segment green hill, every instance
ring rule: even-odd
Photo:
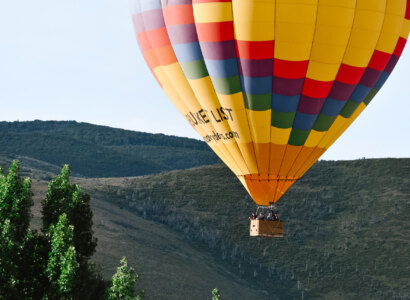
[[[234,176],[222,164],[140,177],[114,178],[74,178],[91,195],[95,230],[100,243],[93,259],[104,266],[104,274],[108,277],[113,273],[121,256],[126,254],[141,276],[141,284],[147,291],[151,299],[207,299],[211,286],[219,287],[227,299],[332,299],[410,299],[410,225],[408,218],[410,211],[410,159],[376,159],[351,161],[320,161],[278,202],[281,218],[285,223],[285,235],[284,239],[250,238],[247,217],[255,207],[250,198]],[[25,158],[23,173],[38,178],[49,177],[52,170],[45,173],[37,168],[51,165]],[[36,200],[34,225],[39,223],[39,200],[46,192],[45,181],[34,180],[33,184]],[[0,157],[0,164],[8,163],[11,157]]]
[[[75,180],[91,194],[94,214],[94,229],[100,242],[94,260],[103,265],[105,277],[112,275],[122,255],[127,255],[130,262],[141,276],[141,286],[147,290],[148,299],[207,299],[211,288],[218,286],[227,299],[410,299],[410,159],[381,159],[346,161],[320,161],[299,181],[286,194],[278,203],[281,218],[285,223],[285,239],[250,238],[247,216],[256,208],[253,202],[233,174],[223,165],[204,166],[186,170],[163,172],[172,169],[185,168],[217,160],[204,143],[194,140],[132,132],[75,122],[0,122],[0,154],[0,166],[7,167],[13,158],[21,159],[23,175],[35,178],[33,185],[36,202],[33,225],[38,227],[40,214],[39,201],[46,193],[46,181],[57,173],[62,163],[70,163]],[[128,175],[143,175],[164,172],[156,175],[119,178]],[[118,178],[83,178],[114,176]],[[178,145],[181,140],[187,144]]]
[[[81,182],[94,196],[111,203],[116,203],[125,210],[152,221],[161,223],[177,232],[183,233],[187,243],[201,249],[206,249],[224,266],[248,282],[249,286],[266,291],[270,297],[277,296],[282,299],[408,299],[410,295],[410,224],[408,220],[410,213],[410,159],[377,159],[367,160],[328,162],[324,161],[317,163],[278,203],[282,219],[285,223],[285,239],[250,238],[247,217],[254,208],[252,201],[234,176],[223,165],[217,165],[136,178],[126,178],[120,181],[105,179],[93,181],[85,180]]]
[[[255,296],[259,299],[272,299],[263,291],[249,285],[240,275],[233,273],[205,248],[198,247],[185,239],[185,234],[155,220],[149,220],[121,207],[116,201],[111,201],[108,196],[100,193],[100,185],[112,184],[119,187],[123,187],[124,178],[74,178],[73,181],[78,183],[92,195],[91,204],[94,216],[93,218],[95,235],[98,239],[97,253],[92,257],[94,261],[101,265],[104,277],[108,279],[114,274],[122,256],[126,256],[129,262],[136,270],[140,276],[139,287],[146,289],[146,299],[209,299],[212,288],[219,287],[223,292],[225,299],[251,299]],[[20,174],[25,177],[30,176],[32,180],[33,199],[35,204],[32,209],[33,216],[32,227],[39,230],[42,226],[41,215],[41,201],[46,195],[48,181],[59,172],[59,167],[26,157],[20,157],[21,167]],[[0,167],[7,168],[15,157],[0,155]],[[114,197],[118,196],[109,194]]]
[[[67,162],[76,173],[86,177],[115,177],[144,175],[179,169],[184,169],[220,162],[217,157],[203,141],[166,135],[137,132],[71,121],[33,121],[29,122],[0,122],[0,153],[25,156],[59,166]]]
[[[256,297],[264,300],[271,299],[264,292],[254,288],[238,275],[233,273],[208,251],[190,244],[185,238],[183,233],[174,230],[163,224],[143,218],[108,201],[102,199],[93,191],[91,203],[94,216],[94,224],[93,229],[98,240],[97,251],[91,259],[102,266],[103,276],[108,279],[115,273],[121,258],[126,255],[130,265],[134,267],[140,276],[137,287],[145,289],[147,300],[165,299],[169,300],[192,299],[209,299],[213,288],[218,287],[222,290],[226,299],[252,299]],[[32,225],[36,228],[41,228],[41,211],[40,202],[45,196],[47,189],[47,182],[42,180],[33,180],[33,188],[35,205],[32,210],[34,215]],[[123,178],[115,178],[111,179],[75,179],[82,186],[93,188],[107,180],[113,183],[122,182]]]

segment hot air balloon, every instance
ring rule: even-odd
[[[323,154],[362,112],[381,88],[393,70],[405,46],[410,29],[410,0],[161,0],[131,0],[130,5],[138,42],[147,64],[160,85],[178,110],[219,157],[236,175],[258,206],[269,206],[276,202]]]

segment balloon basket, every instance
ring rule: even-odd
[[[265,220],[251,220],[250,223],[250,236],[261,236],[275,238],[283,238],[283,222],[281,221]]]

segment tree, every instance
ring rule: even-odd
[[[92,213],[90,207],[90,196],[86,194],[76,185],[70,184],[69,179],[70,170],[67,165],[63,166],[60,174],[50,182],[46,198],[43,202],[43,229],[41,233],[34,231],[29,228],[31,216],[30,209],[32,202],[30,189],[31,183],[30,179],[23,180],[18,174],[19,170],[19,161],[13,161],[6,176],[0,168],[0,299],[103,299],[107,295],[108,282],[103,280],[100,270],[96,269],[94,264],[89,263],[89,258],[95,251],[97,241],[93,238],[92,223]],[[134,294],[133,287],[139,276],[133,274],[133,268],[128,269],[127,262],[124,257],[113,280],[111,299],[142,299],[142,295],[132,298]]]
[[[215,287],[212,291],[212,300],[223,300],[220,294],[218,289],[216,288]]]
[[[70,170],[68,165],[64,165],[60,174],[50,181],[47,194],[45,199],[42,203],[43,221],[43,231],[47,232],[51,224],[56,224],[60,215],[66,213],[69,224],[74,225],[74,243],[77,253],[77,260],[83,267],[95,251],[97,243],[96,238],[93,238],[92,221],[92,212],[90,206],[90,196],[82,191],[78,185],[69,183]]]
[[[89,260],[95,251],[97,243],[97,239],[93,237],[92,222],[93,215],[90,206],[90,196],[82,191],[78,185],[70,183],[70,170],[68,165],[64,165],[61,170],[60,174],[50,181],[46,197],[42,202],[43,222],[43,232],[47,233],[51,225],[57,223],[59,214],[66,214],[69,225],[72,225],[74,229],[73,234],[73,240],[76,253],[76,259],[79,265],[76,276],[77,282],[75,289],[75,297],[79,297],[82,299],[94,299],[101,298],[104,294],[104,290],[106,287],[106,283],[102,278],[101,274]]]
[[[134,275],[134,271],[133,268],[128,268],[127,260],[124,256],[121,262],[121,266],[117,268],[117,272],[113,275],[111,285],[109,289],[107,298],[110,300],[139,300],[143,299],[143,291],[140,292],[138,296],[135,296],[135,291],[134,286],[139,278],[138,274]]]
[[[66,298],[64,299],[72,298],[72,291],[76,284],[76,275],[79,265],[76,259],[76,252],[73,241],[74,231],[73,226],[68,224],[67,214],[62,214],[59,218],[57,224],[50,226],[49,232],[51,239],[51,251],[50,249],[48,264],[46,270],[48,276],[51,283],[51,290],[48,294],[54,298]]]
[[[0,295],[7,297],[9,295],[14,297],[22,292],[22,283],[26,274],[21,271],[23,267],[22,250],[24,247],[26,236],[29,229],[29,225],[31,217],[30,208],[33,204],[30,189],[31,183],[30,179],[22,179],[19,175],[19,162],[14,159],[6,176],[1,168],[0,171]]]
[[[10,220],[6,219],[0,226],[0,290],[0,294],[6,297],[15,293],[17,286],[17,275],[18,267],[15,261],[15,245],[13,241],[14,239],[12,227],[10,223]]]
[[[29,229],[21,245],[18,250],[18,256],[15,260],[19,267],[17,276],[19,284],[18,288],[19,298],[41,299],[49,288],[50,284],[46,273],[46,269],[49,249],[50,249],[49,242],[46,236],[35,231]]]
[[[20,163],[15,159],[10,166],[8,174],[6,176],[1,168],[0,171],[0,224],[5,224],[5,221],[8,219],[12,225],[13,242],[18,244],[23,241],[29,227],[31,216],[30,209],[33,204],[30,188],[31,186],[31,181],[29,178],[25,179],[21,178],[18,173],[20,168]]]

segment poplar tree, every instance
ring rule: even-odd
[[[22,264],[22,251],[27,233],[29,230],[29,225],[31,217],[30,208],[33,204],[30,191],[31,179],[22,179],[18,174],[20,166],[18,161],[14,159],[6,176],[1,168],[0,171],[0,295],[7,297],[9,295],[14,296],[19,294],[22,289],[21,282],[25,275],[21,272]]]
[[[83,299],[94,299],[102,297],[106,284],[102,277],[100,272],[96,269],[95,265],[89,262],[90,257],[94,254],[97,243],[97,239],[93,237],[92,222],[93,215],[90,206],[90,196],[82,191],[78,185],[70,183],[70,169],[68,165],[64,165],[61,170],[60,174],[50,181],[45,199],[42,202],[43,224],[43,232],[48,233],[51,225],[57,225],[59,215],[65,214],[67,219],[67,224],[73,226],[73,243],[76,253],[76,260],[78,264],[77,272],[76,276],[77,280],[75,290],[75,297]]]
[[[124,256],[121,261],[121,265],[117,268],[117,272],[113,276],[111,281],[111,285],[108,291],[107,300],[139,300],[143,299],[144,292],[142,291],[135,297],[135,289],[134,287],[139,278],[137,274],[134,275],[134,269],[128,266],[127,260]]]
[[[215,287],[212,291],[212,300],[223,300],[218,289],[216,288]]]
[[[47,263],[50,246],[49,241],[46,236],[36,231],[28,230],[23,242],[20,248],[18,260],[19,268],[18,273],[19,287],[20,299],[41,299],[46,294],[49,289],[50,284],[46,272]]]
[[[49,231],[51,239],[51,247],[49,255],[48,264],[46,270],[49,279],[51,283],[51,288],[47,295],[52,299],[58,298],[63,299],[73,299],[73,289],[76,285],[76,275],[79,265],[76,259],[76,252],[73,241],[74,231],[73,226],[68,224],[67,214],[62,214],[58,219],[57,225],[51,225]]]
[[[0,294],[6,296],[13,295],[17,288],[17,275],[18,267],[15,261],[15,245],[13,236],[12,227],[10,223],[10,220],[6,219],[0,226],[0,290]]]
[[[94,254],[97,244],[97,240],[93,237],[92,222],[92,212],[90,206],[90,196],[82,191],[78,185],[70,183],[69,179],[70,175],[70,170],[68,165],[64,165],[61,170],[60,174],[50,181],[46,197],[42,202],[43,222],[43,231],[47,232],[51,224],[56,224],[60,215],[64,213],[67,215],[68,223],[74,227],[74,234],[73,239],[77,254],[77,259],[81,266],[86,264],[88,259]]]
[[[70,171],[68,165],[63,166],[60,174],[50,182],[46,198],[42,203],[43,211],[43,229],[41,234],[29,228],[31,216],[30,208],[33,204],[30,191],[31,183],[30,179],[24,179],[19,176],[19,161],[13,161],[6,176],[0,168],[0,299],[102,299],[104,295],[110,299],[142,299],[143,292],[135,297],[134,285],[138,279],[138,275],[134,275],[133,269],[128,267],[126,259],[121,260],[121,264],[111,282],[111,287],[106,295],[107,282],[103,280],[101,274],[88,260],[95,251],[97,241],[93,238],[92,223],[92,213],[90,207],[90,196],[82,191],[78,186],[69,182]]]
[[[31,188],[31,181],[29,178],[25,179],[21,178],[18,173],[20,168],[20,163],[16,160],[14,160],[10,167],[7,175],[6,176],[1,168],[0,171],[0,224],[4,224],[6,220],[9,220],[12,227],[13,242],[20,243],[23,241],[29,227],[31,216],[30,209],[33,204],[30,188]]]

